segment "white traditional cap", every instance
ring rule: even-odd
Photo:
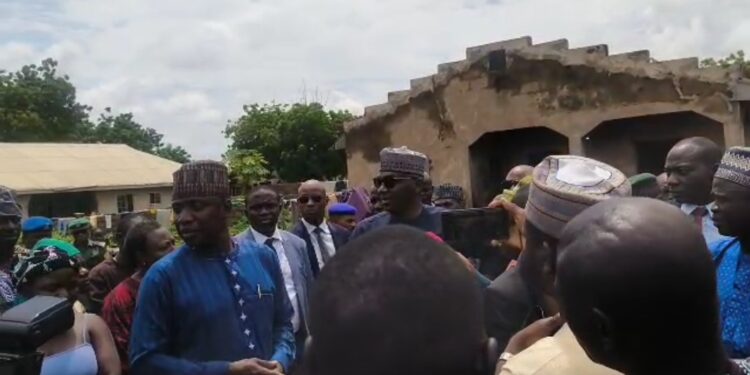
[[[722,159],[719,167],[715,176],[717,178],[724,179],[730,181],[748,188],[750,188],[750,148],[742,147],[731,147],[725,154]]]
[[[420,152],[414,151],[403,146],[398,148],[384,148],[380,153],[380,173],[394,173],[405,174],[422,180],[428,172],[429,166],[428,158]]]
[[[627,197],[631,195],[631,186],[625,175],[617,169],[604,163],[584,157],[568,155],[546,157],[534,170],[526,211],[527,220],[543,232],[558,239],[565,225],[577,215],[587,208],[611,197]]]

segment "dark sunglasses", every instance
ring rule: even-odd
[[[409,178],[403,177],[388,176],[386,177],[377,177],[373,179],[373,183],[376,188],[383,186],[388,189],[392,189],[399,183],[406,180],[409,180]]]
[[[319,196],[313,196],[307,197],[309,196],[298,197],[297,201],[302,204],[306,204],[310,201],[317,204],[317,203],[321,203],[323,199],[323,197]]]

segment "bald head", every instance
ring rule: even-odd
[[[689,355],[697,358],[685,360],[695,368],[705,369],[706,364],[694,361],[716,354],[721,351],[714,266],[700,231],[679,209],[663,202],[644,198],[626,198],[606,201],[593,206],[574,218],[563,231],[558,249],[557,287],[563,312],[579,341],[593,360],[628,374],[675,373],[673,368],[663,370],[658,366],[672,365],[666,358],[682,360]],[[669,345],[666,340],[682,344]]]
[[[309,180],[302,183],[299,188],[297,200],[300,213],[303,219],[314,226],[318,226],[324,221],[326,209],[328,202],[325,185],[321,182],[316,180]]]
[[[665,171],[667,175],[667,182],[670,191],[678,203],[684,203],[700,205],[705,205],[711,202],[711,185],[715,173],[723,155],[722,148],[709,139],[702,137],[694,137],[685,139],[677,143],[668,153],[665,163]]]
[[[510,170],[507,175],[505,179],[507,181],[511,181],[516,183],[525,177],[532,175],[534,167],[527,165],[517,165]]]

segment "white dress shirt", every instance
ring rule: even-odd
[[[705,241],[709,246],[716,242],[730,238],[720,234],[717,227],[714,225],[712,209],[715,207],[713,202],[705,206],[707,213],[703,218],[702,230]],[[680,207],[685,214],[693,218],[692,214],[695,209],[699,207],[699,205],[683,203]]]
[[[295,333],[300,329],[300,308],[296,290],[292,274],[291,266],[285,252],[283,245],[283,241],[280,232],[277,228],[271,237],[273,240],[273,247],[278,257],[286,291],[293,308],[293,315],[292,320],[293,328]],[[263,245],[269,237],[262,234],[250,227],[250,230],[256,242]]]
[[[321,237],[326,249],[322,249],[331,257],[334,257],[336,251],[334,242],[328,225],[326,220],[323,220],[320,226],[321,230]],[[302,219],[302,222],[309,234],[313,245],[318,263],[319,269],[323,268],[325,263],[323,259],[320,247],[317,238],[317,234],[314,232],[317,227]]]

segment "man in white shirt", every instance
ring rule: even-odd
[[[315,180],[305,181],[299,188],[297,200],[301,218],[292,230],[293,233],[305,241],[307,254],[313,275],[316,277],[325,264],[335,255],[336,251],[348,241],[349,231],[337,225],[329,223],[325,218],[326,208],[329,202],[324,185],[320,182]]]
[[[246,215],[251,226],[237,237],[265,244],[274,250],[278,256],[286,291],[294,310],[292,319],[297,347],[296,364],[301,359],[305,340],[308,334],[307,323],[308,318],[309,295],[313,280],[311,269],[307,255],[305,241],[290,232],[279,229],[277,225],[281,209],[281,198],[278,193],[267,187],[259,187],[250,192],[246,200]]]
[[[677,143],[668,153],[665,164],[665,171],[667,175],[667,183],[671,194],[680,208],[686,215],[690,216],[702,232],[707,245],[726,239],[726,237],[720,235],[712,219],[713,200],[711,193],[713,178],[723,155],[722,149],[715,143],[707,138],[699,137],[685,139]]]

